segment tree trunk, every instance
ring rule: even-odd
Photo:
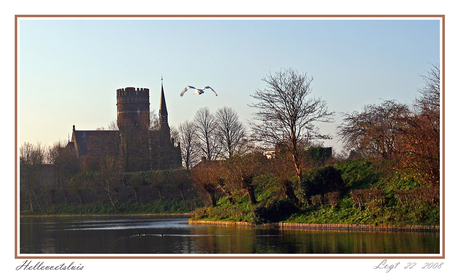
[[[51,189],[50,192],[50,196],[51,202],[50,200],[51,204],[53,204],[55,203],[54,199],[55,195],[55,189]]]
[[[29,189],[29,205],[32,212],[33,214],[34,212],[33,201],[31,192]]]
[[[285,180],[283,182],[283,189],[285,194],[294,204],[298,205],[299,203],[299,201],[297,197],[294,192],[291,181]]]
[[[225,183],[224,179],[220,178],[219,180],[218,178],[218,183],[221,190],[226,196],[228,200],[231,204],[235,204],[235,199],[232,193],[225,187]]]
[[[114,208],[116,212],[119,212],[119,210],[116,205],[112,198],[112,195],[110,193],[110,189],[106,189],[106,192],[108,196],[110,202]]]
[[[231,192],[226,190],[225,193],[226,196],[228,200],[231,204],[235,204],[235,199]]]
[[[183,189],[179,189],[181,196],[184,201],[186,200],[185,196],[182,190]]]
[[[256,203],[257,205],[257,201],[255,195],[254,188],[253,186],[249,186],[248,188],[247,186],[247,190],[250,200],[251,204],[255,205]]]
[[[212,207],[216,207],[217,205],[217,201],[215,195],[215,193],[209,193],[208,191],[209,197],[210,195],[211,203]]]
[[[139,204],[138,192],[138,188],[133,188],[135,199],[136,203]]]
[[[298,153],[296,151],[292,153],[294,165],[296,170],[296,174],[298,178],[300,184],[302,181],[302,169]]]
[[[255,195],[254,187],[252,183],[252,178],[243,178],[243,184],[244,186],[247,191],[251,204],[255,205],[257,202]]]
[[[159,199],[161,201],[163,197],[162,198],[162,193],[160,189],[156,190],[158,191]]]
[[[42,213],[42,214],[46,215],[47,214],[43,206],[42,205],[40,200],[37,194],[36,190],[34,190],[33,193],[40,209]]]
[[[77,196],[78,194],[80,204],[83,204],[83,195],[82,190],[77,190]],[[67,196],[65,196],[66,198],[66,202],[67,200]]]

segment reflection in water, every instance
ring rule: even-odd
[[[187,224],[187,218],[181,217],[127,217],[93,218],[87,217],[77,218],[44,218],[22,217],[20,227],[20,250],[21,254],[30,253],[77,253],[94,254],[103,253],[110,254],[115,253],[166,254],[178,253],[183,254],[276,254],[373,254],[440,253],[440,242],[439,233],[373,232],[319,231],[286,230],[259,228],[192,225]]]

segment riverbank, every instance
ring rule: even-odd
[[[168,217],[180,216],[187,217],[192,217],[194,213],[162,213],[134,214],[128,213],[130,214],[58,214],[36,215],[20,215],[20,217],[37,217],[41,218],[54,217],[119,217],[157,217],[161,216]]]
[[[191,218],[187,222],[192,225],[232,226],[239,227],[253,227],[266,228],[287,229],[310,230],[348,231],[391,232],[427,232],[440,233],[440,226],[412,225],[377,225],[355,224],[329,224],[307,223],[297,223],[281,222],[258,224],[248,222],[230,221],[195,220]],[[193,213],[152,213],[150,214],[59,214],[37,215],[20,215],[20,217],[51,218],[88,217],[193,217]]]
[[[269,174],[261,175],[253,179],[253,198],[247,192],[230,188],[233,192],[225,192],[219,193],[213,198],[214,204],[208,202],[207,206],[195,209],[193,220],[241,222],[260,224],[277,223],[323,224],[327,227],[342,223],[346,228],[358,225],[364,225],[362,229],[371,230],[377,229],[410,231],[414,227],[435,227],[439,228],[441,209],[439,185],[425,185],[413,174],[402,174],[395,171],[391,162],[382,160],[370,161],[361,159],[344,161],[331,165],[311,169],[304,174],[302,183],[296,182],[296,178],[291,178],[292,191],[288,196],[286,186],[281,184],[277,176]]]
[[[78,204],[64,203],[56,203],[48,205],[41,210],[37,209],[32,212],[29,207],[22,207],[20,213],[22,215],[29,215],[33,216],[38,215],[51,215],[55,216],[60,215],[83,215],[87,216],[94,215],[126,215],[131,214],[135,215],[144,214],[180,214],[193,212],[198,207],[202,206],[201,202],[198,198],[185,200],[181,199],[174,199],[164,198],[164,199],[148,203],[139,204],[133,200],[125,202],[117,202],[115,207],[113,204],[104,202]]]
[[[407,225],[405,226],[387,225],[380,225],[350,224],[322,224],[300,223],[290,223],[282,222],[262,224],[257,224],[246,222],[222,221],[217,221],[197,220],[189,219],[188,223],[192,225],[205,225],[228,226],[256,227],[269,228],[288,229],[311,230],[321,230],[344,231],[363,231],[386,232],[435,232],[440,233],[440,226]]]

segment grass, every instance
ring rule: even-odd
[[[357,224],[380,225],[440,225],[440,213],[439,200],[434,204],[429,204],[423,201],[417,201],[410,203],[403,203],[394,196],[395,190],[411,190],[424,187],[408,174],[399,174],[392,171],[387,162],[377,162],[358,160],[351,160],[333,166],[340,171],[345,186],[337,206],[333,207],[327,204],[314,205],[303,200],[301,205],[295,206],[284,196],[281,189],[271,177],[267,175],[260,176],[255,180],[257,205],[251,205],[248,198],[244,196],[237,197],[237,203],[231,204],[224,196],[219,199],[216,207],[204,207],[196,209],[194,219],[204,220],[241,221],[254,223],[279,222],[333,224]],[[355,189],[379,189],[385,192],[385,200],[383,204],[372,202],[367,202],[360,207],[351,199],[350,192]]]
[[[133,201],[117,204],[118,211],[116,211],[112,205],[107,203],[71,204],[65,204],[67,203],[49,205],[46,209],[46,214],[67,215],[78,215],[111,214],[159,214],[168,213],[172,214],[181,213],[190,213],[196,208],[202,205],[201,201],[197,200],[166,199],[164,199],[147,204],[138,204]],[[41,211],[35,211],[34,213],[29,210],[21,211],[21,215],[28,215],[41,214]]]

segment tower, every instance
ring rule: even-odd
[[[151,131],[151,142],[150,146],[151,160],[151,169],[157,170],[172,169],[180,168],[182,163],[180,151],[180,146],[175,146],[174,141],[171,137],[170,129],[168,121],[168,113],[166,105],[165,95],[163,85],[163,80],[162,78],[161,87],[160,101],[159,116],[159,125],[158,130]]]
[[[159,111],[159,129],[161,137],[165,142],[169,143],[170,141],[170,128],[168,122],[168,115],[165,98],[163,86],[163,79],[162,77],[161,88],[160,106]]]
[[[121,165],[126,172],[148,170],[150,165],[149,160],[149,128],[150,124],[149,95],[149,88],[143,88],[125,87],[117,90],[117,123],[119,128],[120,140]]]

